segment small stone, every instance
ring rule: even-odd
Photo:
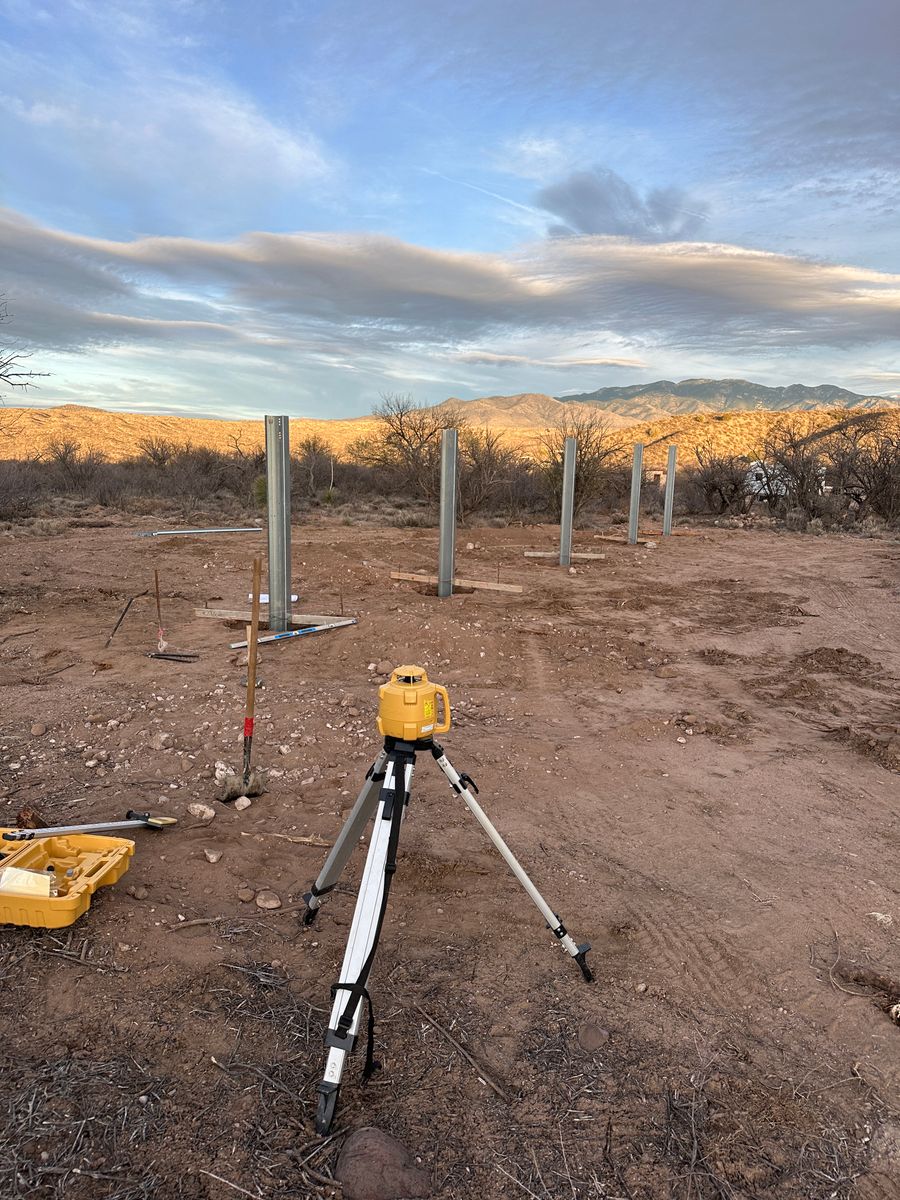
[[[204,849],[203,853],[206,859],[211,865],[219,862],[223,855],[223,851],[219,850]]]
[[[569,575],[573,575],[573,576],[577,574],[577,571],[575,567],[571,566],[570,566],[568,570]]]
[[[104,719],[102,713],[94,712],[87,715],[86,720],[89,723],[101,723]]]
[[[85,767],[93,769],[99,766],[99,760],[96,758],[92,758],[85,761]],[[11,766],[17,766],[20,764],[11,764]]]
[[[578,1044],[586,1051],[592,1053],[600,1049],[609,1039],[610,1035],[608,1030],[591,1023],[586,1023],[578,1027],[577,1035]]]
[[[657,668],[655,672],[656,677],[666,679],[678,677],[679,673],[678,669],[673,665],[669,664],[665,664]]]
[[[282,902],[279,896],[272,889],[262,889],[255,895],[255,903],[260,909],[273,910],[278,909],[282,906]]]
[[[377,666],[376,662],[372,662],[367,665],[367,670],[371,672],[376,670]]]
[[[475,549],[475,543],[473,542],[467,542],[466,545],[466,549],[470,551]]]
[[[390,674],[393,669],[393,664],[390,660],[384,659],[378,662],[376,669],[378,674]]]
[[[645,994],[648,990],[648,985],[645,983],[638,984],[636,989],[639,994]]]
[[[336,1165],[335,1176],[342,1186],[345,1200],[394,1200],[398,1197],[414,1200],[428,1196],[431,1191],[431,1179],[427,1172],[416,1166],[410,1153],[403,1144],[379,1129],[370,1127],[354,1131],[344,1143]]]
[[[147,898],[149,894],[148,889],[143,885],[130,885],[127,889],[128,894],[138,900],[143,900]]]
[[[155,751],[161,751],[169,749],[173,746],[174,739],[171,733],[160,731],[153,734],[149,740],[149,748]]]
[[[47,725],[36,721],[31,727],[30,732],[32,737],[41,737],[45,735],[47,731]]]
[[[291,753],[291,746],[287,744],[281,744],[278,748],[278,752],[280,755],[285,756]]]
[[[255,890],[248,886],[244,886],[239,889],[237,894],[240,901],[244,903],[248,903],[254,900],[255,896]]]
[[[236,799],[233,806],[236,811],[240,812],[244,811],[250,807],[252,803],[251,799],[245,796],[241,796]]]
[[[200,802],[195,802],[188,805],[187,810],[189,814],[197,819],[209,822],[215,818],[216,814],[215,809],[208,805]]]
[[[676,740],[679,744],[686,744],[687,739],[683,736],[679,736]]]

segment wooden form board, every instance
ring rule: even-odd
[[[475,589],[519,594],[523,592],[523,587],[519,585],[470,580],[459,578],[454,578],[453,587],[463,587]],[[408,581],[433,585],[437,585],[438,581],[437,576],[423,575],[396,571],[392,571],[390,576],[392,580]]]
[[[523,555],[528,558],[559,559],[559,551],[530,551],[526,550]],[[585,560],[602,560],[606,558],[606,555],[601,553],[581,552],[572,552],[570,556],[572,559]]]
[[[251,613],[247,610],[218,609],[208,608],[195,608],[194,614],[199,617],[218,620],[241,621],[248,624],[251,620]],[[289,620],[289,625],[299,627],[326,624],[347,619],[337,615],[324,615],[292,614]],[[266,614],[260,613],[260,623],[267,625],[268,621]]]
[[[595,540],[625,545],[629,545],[627,537],[622,537],[611,535],[593,535]],[[635,544],[642,545],[646,544],[647,539],[639,537]]]

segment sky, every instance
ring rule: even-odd
[[[451,5],[401,0],[0,0],[0,287],[10,318],[0,326],[0,346],[31,352],[31,368],[48,374],[27,395],[31,404],[82,403],[127,410],[242,417],[274,412],[323,417],[367,414],[384,392],[410,393],[420,402],[522,392],[571,393],[666,378],[739,377],[770,384],[834,383],[868,394],[900,392],[900,4],[895,0],[458,0]]]

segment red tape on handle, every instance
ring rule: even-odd
[[[252,737],[254,728],[254,718],[245,718],[243,734],[244,737]]]

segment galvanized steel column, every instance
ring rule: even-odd
[[[441,448],[439,557],[438,576],[438,597],[445,598],[452,595],[455,563],[455,549],[457,498],[457,463],[458,435],[456,429],[443,429]]]
[[[672,524],[676,467],[677,445],[670,445],[668,449],[664,506],[662,530],[663,536],[669,536],[672,531]]]
[[[571,562],[575,485],[575,472],[577,443],[575,437],[565,437],[564,447],[561,510],[560,553],[559,565],[568,567]]]
[[[266,439],[268,563],[269,629],[273,632],[283,632],[290,628],[291,536],[291,491],[289,429],[288,416],[265,416]]]
[[[631,484],[628,543],[633,545],[637,544],[640,508],[640,497],[642,478],[643,444],[634,444],[633,451],[633,463]]]

